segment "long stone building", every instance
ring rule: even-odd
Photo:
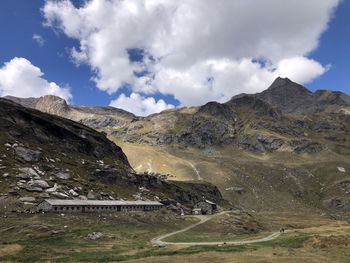
[[[38,205],[37,210],[40,212],[86,212],[116,212],[139,211],[149,211],[156,210],[160,209],[163,205],[162,203],[155,201],[119,201],[97,200],[72,200],[50,199],[46,199]]]

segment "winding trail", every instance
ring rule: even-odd
[[[269,241],[274,239],[280,236],[282,234],[279,232],[275,232],[268,236],[262,238],[246,240],[232,241],[226,241],[204,242],[171,242],[161,241],[164,239],[177,234],[188,231],[189,230],[206,222],[213,218],[226,213],[228,212],[226,211],[213,215],[215,216],[197,216],[195,217],[200,219],[200,221],[183,229],[176,231],[154,238],[151,240],[151,244],[156,246],[179,245],[189,246],[200,245],[239,245],[256,243]]]
[[[187,162],[192,168],[196,174],[197,176],[197,180],[203,180],[203,179],[200,175],[200,174],[198,170],[195,166],[195,165],[188,161]]]

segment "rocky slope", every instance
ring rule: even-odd
[[[56,115],[79,122],[86,125],[96,129],[110,128],[111,127],[117,128],[122,127],[133,120],[136,117],[133,114],[120,109],[118,109],[111,107],[96,107],[76,106],[72,106],[68,105],[66,101],[56,96],[49,95],[39,98],[20,98],[9,96],[4,97],[26,107],[39,110],[47,113]]]
[[[185,205],[190,205],[204,196],[217,202],[223,202],[222,197],[217,188],[207,183],[193,183],[182,185],[176,182],[168,181],[159,176],[136,174],[130,165],[126,156],[120,147],[107,139],[105,135],[83,125],[63,118],[20,106],[20,105],[5,99],[0,99],[0,201],[2,209],[19,210],[33,207],[36,203],[45,198],[113,199],[119,198],[137,199],[141,198],[160,199],[169,198]]]
[[[196,147],[201,149],[213,146],[222,146],[233,145],[239,149],[255,152],[287,151],[295,153],[312,153],[321,151],[326,148],[329,142],[334,143],[339,142],[343,145],[348,146],[349,142],[347,138],[349,130],[350,97],[343,93],[321,90],[312,93],[304,87],[287,79],[277,78],[268,89],[260,93],[252,95],[242,94],[234,97],[226,103],[210,102],[200,107],[185,108],[165,111],[161,113],[142,118],[122,110],[109,107],[92,107],[70,106],[62,99],[52,96],[47,96],[37,99],[22,99],[11,97],[6,97],[23,105],[79,122],[98,130],[106,132],[110,136],[134,143],[144,143],[154,145],[179,145]]]
[[[334,209],[338,211],[347,210],[350,193],[347,183],[350,177],[350,97],[340,92],[324,91],[311,92],[304,87],[287,79],[277,78],[267,90],[254,95],[242,94],[225,103],[209,102],[204,106],[169,110],[143,118],[134,116],[123,111],[106,108],[89,108],[70,106],[59,99],[52,97],[45,97],[38,100],[30,100],[16,99],[22,104],[46,111],[87,124],[96,129],[107,133],[109,138],[121,144],[133,168],[140,172],[151,172],[168,174],[177,180],[205,180],[218,186],[225,198],[249,209],[277,210],[282,209]],[[54,103],[44,104],[46,100],[60,101],[61,109],[57,111]]]

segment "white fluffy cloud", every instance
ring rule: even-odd
[[[151,95],[157,92],[173,95],[183,105],[196,105],[211,100],[223,101],[240,92],[258,92],[265,88],[280,74],[301,83],[307,83],[325,72],[328,67],[306,57],[317,46],[320,35],[326,28],[334,9],[340,0],[295,0],[291,1],[269,0],[260,1],[250,0],[129,0],[125,1],[95,0],[86,1],[82,6],[76,7],[68,0],[53,1],[48,0],[42,9],[46,25],[63,32],[69,37],[79,40],[81,46],[72,48],[72,56],[77,63],[85,63],[91,66],[97,87],[111,94],[115,92],[125,83],[130,84],[134,92]],[[130,61],[128,50],[137,48],[144,51],[144,60],[136,62]],[[140,78],[135,75],[139,72],[147,72]],[[256,61],[269,61],[264,66]]]
[[[122,94],[115,100],[113,100],[110,104],[110,106],[123,109],[133,113],[139,116],[145,116],[162,111],[168,109],[174,108],[174,106],[170,104],[166,104],[164,100],[161,99],[157,101],[152,97],[144,97],[139,94],[135,93],[132,93],[128,98],[126,95]]]
[[[15,57],[10,61],[4,64],[0,69],[0,96],[5,96],[9,95],[13,96],[26,98],[29,97],[38,97],[46,95],[56,95],[69,101],[72,97],[69,88],[65,87],[60,87],[54,82],[49,82],[41,77],[45,74],[37,67],[31,64],[31,63],[28,59]]]

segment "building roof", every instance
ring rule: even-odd
[[[155,201],[130,201],[100,200],[72,200],[52,199],[45,199],[44,202],[46,202],[52,205],[60,205],[75,206],[73,205],[80,206],[84,205],[93,206],[106,206],[125,205],[155,205],[162,206],[163,204],[159,202]]]
[[[208,200],[205,200],[205,202],[208,202],[206,203],[213,205],[217,205],[215,203]]]

